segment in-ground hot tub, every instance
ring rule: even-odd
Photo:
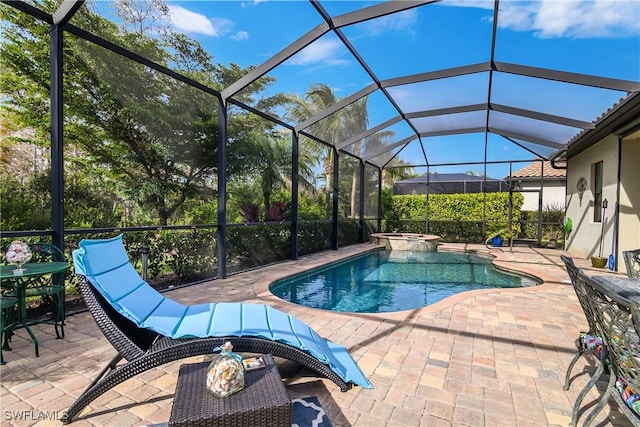
[[[437,247],[439,243],[440,236],[414,233],[372,233],[371,237],[374,244],[384,244],[388,250],[392,250],[423,251],[427,252],[432,251],[437,251]]]

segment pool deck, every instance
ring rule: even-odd
[[[266,303],[296,316],[313,327],[323,336],[346,346],[375,387],[372,391],[356,387],[343,394],[331,381],[317,378],[305,371],[296,371],[289,362],[281,364],[289,397],[317,396],[334,426],[568,426],[575,397],[589,378],[581,372],[596,370],[592,360],[582,357],[574,368],[571,390],[563,391],[565,371],[575,352],[574,340],[587,324],[559,256],[567,253],[560,250],[520,247],[487,250],[483,245],[444,244],[440,249],[464,249],[490,253],[496,256],[495,263],[503,267],[532,274],[544,280],[543,285],[527,288],[470,291],[420,309],[388,314],[355,314],[331,312],[298,306],[276,298],[267,291],[269,283],[283,277],[370,249],[373,245],[365,244],[317,254],[189,287],[169,291],[166,295],[186,304],[227,301]],[[58,426],[63,424],[49,418],[58,418],[115,354],[88,312],[68,316],[64,340],[56,340],[52,326],[38,324],[33,329],[40,342],[40,358],[34,358],[33,347],[24,330],[17,330],[12,342],[13,350],[3,352],[7,363],[0,368],[0,426]],[[180,364],[208,360],[212,357],[194,357],[164,365],[122,383],[94,401],[71,426],[145,426],[168,423]],[[631,426],[611,400],[595,421],[596,426]],[[583,406],[592,407],[600,396],[603,385],[599,384],[586,397]],[[591,268],[588,259],[574,259],[577,265],[592,274],[612,274],[605,270]]]

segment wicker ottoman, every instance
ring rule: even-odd
[[[206,374],[209,362],[186,364],[180,367],[174,400],[168,427],[200,426],[253,427],[291,427],[291,401],[288,397],[280,375],[271,355],[262,355],[267,368],[247,372],[245,378],[245,386],[243,390],[225,398],[216,398],[206,387]]]

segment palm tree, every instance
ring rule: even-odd
[[[363,97],[335,113],[313,124],[309,129],[310,133],[334,147],[339,143],[366,131],[369,126],[369,120],[367,107],[368,97]],[[328,85],[320,83],[311,85],[304,98],[294,95],[290,96],[291,107],[288,115],[297,122],[301,122],[323,111],[327,108],[340,101]],[[357,157],[361,157],[363,148],[366,147],[367,151],[375,151],[385,145],[385,140],[394,136],[394,131],[381,131],[360,141],[355,142],[350,152]],[[332,191],[331,184],[333,176],[333,150],[330,150],[323,160],[325,179],[325,197],[326,203],[325,210],[328,218],[331,209],[330,201]],[[351,183],[350,206],[350,217],[356,217],[356,211],[357,191],[359,184],[359,171],[358,167],[353,167]],[[317,144],[318,154],[322,149]]]
[[[288,97],[290,107],[288,112],[288,116],[295,121],[299,123],[319,113],[339,101],[332,90],[327,84],[318,83],[311,85],[303,98],[295,94]],[[309,133],[317,137],[333,147],[343,139],[341,129],[342,125],[341,115],[339,111],[326,118],[317,122],[308,129]],[[323,166],[325,178],[325,214],[327,218],[330,216],[331,208],[331,203],[333,168],[333,150],[329,149],[323,160]],[[316,144],[308,144],[318,148],[316,154],[320,156],[323,151],[322,147]]]
[[[345,109],[345,117],[348,123],[347,128],[349,130],[348,137],[361,133],[367,130],[369,126],[369,122],[367,106],[368,97],[365,97],[353,103]],[[388,145],[387,141],[395,136],[395,132],[391,130],[386,131],[380,131],[353,144],[353,149],[349,151],[356,156],[361,157],[369,152],[377,152],[383,147]],[[355,218],[356,214],[355,208],[358,184],[359,179],[358,168],[353,171],[351,195],[351,216]],[[392,160],[392,164],[397,160]]]
[[[269,220],[269,211],[271,206],[271,202],[270,198],[275,186],[285,185],[285,175],[290,169],[290,150],[288,145],[284,144],[282,140],[272,141],[265,137],[261,137],[258,141],[256,153],[260,155],[260,162],[262,167],[261,178],[261,183],[265,212],[265,218]]]
[[[292,171],[291,158],[291,143],[285,138],[271,138],[264,134],[256,134],[254,137],[254,147],[251,151],[254,158],[253,160],[260,171],[260,179],[265,212],[265,218],[269,220],[269,214],[271,206],[271,196],[276,189],[281,188],[291,188],[291,175]],[[303,160],[298,172],[300,186],[305,189],[314,188],[313,175],[311,168],[307,167]]]
[[[391,187],[394,182],[400,180],[414,177],[418,176],[413,168],[413,167],[407,165],[404,161],[397,158],[393,158],[389,163],[386,168],[382,170],[383,187],[387,188]]]
[[[346,137],[348,138],[366,131],[369,124],[367,106],[368,97],[364,97],[359,100],[352,103],[344,109],[343,117]],[[355,167],[352,173],[350,200],[350,218],[356,218],[356,204],[357,192],[359,181],[359,168]],[[363,140],[355,142],[352,153],[356,156],[360,157]]]

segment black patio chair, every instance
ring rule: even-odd
[[[594,317],[604,344],[604,355],[609,366],[610,375],[607,387],[601,398],[585,421],[584,426],[589,426],[610,398],[613,397],[618,406],[634,426],[640,426],[640,311],[637,304],[628,299],[607,290],[599,282],[580,271],[579,277],[584,286],[586,296],[594,309]]]
[[[64,272],[41,276],[31,279],[25,290],[25,297],[40,297],[42,300],[42,304],[50,304],[52,313],[51,319],[29,319],[30,323],[41,323],[52,324],[55,329],[56,337],[60,339],[64,338],[65,304]],[[32,253],[32,257],[30,262],[66,262],[67,260],[63,252],[54,245],[46,243],[34,243],[29,245]]]
[[[89,310],[102,332],[118,353],[64,414],[63,421],[67,425],[85,407],[96,398],[118,384],[141,373],[169,362],[193,356],[209,354],[229,340],[236,352],[267,353],[293,361],[336,383],[342,391],[347,391],[354,384],[367,388],[373,387],[344,347],[321,338],[316,332],[294,317],[265,305],[234,303],[216,303],[185,306],[163,296],[144,282],[130,263],[120,236],[112,239],[80,241],[80,249],[74,251],[74,263],[82,294]],[[177,320],[173,313],[182,313]]]
[[[13,333],[13,328],[15,325],[15,311],[19,300],[15,297],[2,295],[4,296],[0,296],[0,309],[1,307],[0,316],[0,364],[4,365],[5,361],[3,355],[2,350],[11,350],[9,342]]]
[[[625,263],[627,274],[629,278],[640,278],[640,248],[635,250],[623,251],[623,256]]]
[[[565,378],[564,390],[569,390],[571,381],[571,373],[575,365],[582,355],[592,354],[597,364],[597,369],[585,386],[580,392],[577,397],[573,407],[571,425],[575,427],[578,417],[578,413],[584,398],[597,382],[606,370],[606,363],[603,363],[603,342],[599,332],[593,311],[593,307],[590,303],[584,287],[583,281],[579,276],[580,271],[575,265],[573,259],[561,254],[561,258],[564,263],[581,307],[587,320],[588,326],[588,331],[581,331],[575,342],[577,352],[568,366]]]

